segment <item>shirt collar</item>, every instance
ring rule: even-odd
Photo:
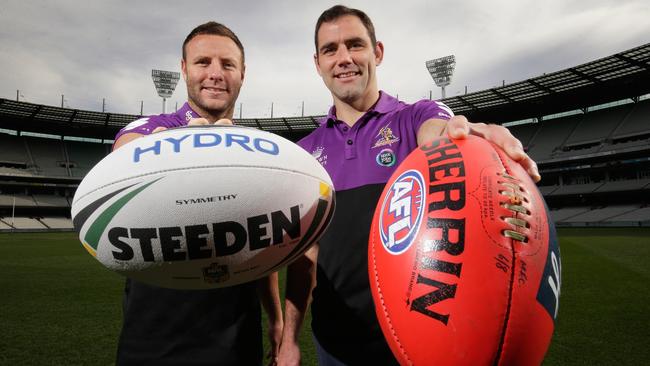
[[[388,94],[383,91],[379,91],[380,95],[378,101],[363,115],[365,116],[371,114],[385,114],[395,109],[399,105],[399,101],[395,98]],[[329,110],[328,114],[325,120],[327,127],[332,127],[337,120],[336,113],[336,107],[333,105]]]

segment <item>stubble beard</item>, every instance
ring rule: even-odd
[[[357,100],[362,97],[363,93],[358,86],[352,87],[342,88],[338,90],[334,90],[333,94],[341,101],[347,104],[351,104]]]
[[[234,107],[236,96],[233,96],[233,99],[228,101],[222,100],[218,101],[217,105],[209,105],[212,103],[204,101],[200,94],[200,88],[199,91],[194,92],[188,92],[188,97],[193,103],[195,105],[202,110],[202,112],[209,115],[205,117],[211,117],[216,119],[225,118],[231,118],[234,111]]]

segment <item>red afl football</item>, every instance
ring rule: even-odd
[[[465,140],[436,139],[412,152],[391,177],[377,205],[369,239],[369,276],[376,312],[384,335],[399,363],[407,365],[540,365],[550,344],[558,311],[561,279],[560,255],[555,231],[542,196],[524,169],[497,147],[481,138],[470,136]]]

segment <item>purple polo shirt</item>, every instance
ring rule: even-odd
[[[317,129],[298,143],[313,155],[325,168],[332,178],[336,191],[336,208],[330,224],[319,241],[316,288],[312,291],[312,331],[320,346],[344,364],[398,365],[384,338],[375,314],[368,276],[368,238],[375,207],[386,183],[396,168],[417,146],[417,131],[425,121],[433,118],[448,120],[453,114],[449,108],[438,102],[425,100],[412,104],[403,103],[381,91],[378,102],[351,127],[336,118],[336,112],[333,107]]]
[[[124,320],[118,344],[116,364],[124,366],[149,364],[164,365],[261,365],[263,358],[261,311],[256,282],[251,282],[229,287],[206,290],[176,290],[150,286],[127,278],[124,292],[123,309]],[[117,133],[116,140],[125,133],[137,133],[148,135],[157,127],[173,128],[187,125],[190,119],[201,117],[186,103],[174,113],[145,117],[132,122]]]
[[[350,189],[368,184],[385,183],[402,160],[417,147],[417,131],[425,121],[433,118],[448,120],[453,116],[453,112],[445,105],[439,101],[422,100],[412,104],[402,102],[382,91],[378,102],[351,127],[344,122],[337,119],[335,107],[331,108],[327,117],[322,120],[320,127],[297,143],[309,152],[320,162],[330,175],[337,191]]]
[[[150,116],[141,118],[130,123],[119,131],[115,137],[115,141],[124,134],[129,133],[137,133],[145,135],[151,134],[154,129],[158,127],[163,127],[170,128],[184,126],[193,118],[201,118],[196,112],[192,110],[187,102],[179,109],[173,113]]]

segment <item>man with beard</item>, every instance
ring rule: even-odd
[[[276,356],[282,329],[282,315],[277,284],[277,272],[267,278],[235,286],[210,290],[177,290],[154,287],[127,278],[124,294],[123,306],[124,318],[117,354],[116,365],[261,365],[263,359],[260,300],[268,314],[271,349],[269,355],[273,364]],[[188,100],[177,112],[143,118],[130,123],[116,135],[114,150],[134,139],[169,128],[190,125],[231,124],[234,108],[245,74],[244,49],[238,37],[227,27],[215,22],[209,22],[196,27],[183,42],[182,73],[187,86]]]

